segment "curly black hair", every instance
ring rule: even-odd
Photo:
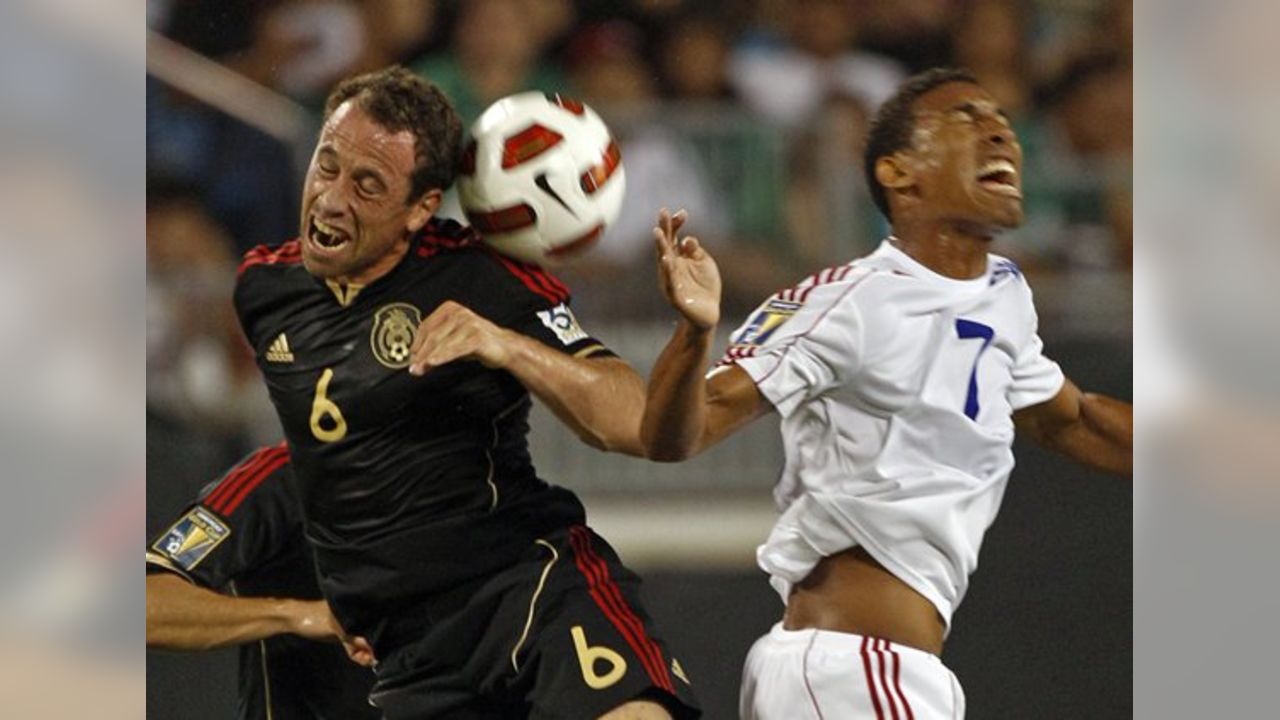
[[[892,220],[887,193],[875,176],[875,166],[878,159],[909,147],[915,127],[914,104],[917,99],[934,88],[953,82],[978,83],[975,77],[967,71],[953,68],[933,68],[910,78],[900,86],[896,93],[880,107],[869,129],[864,158],[864,169],[867,185],[876,206],[887,219]]]
[[[411,203],[431,189],[447,190],[455,179],[460,157],[463,128],[461,119],[448,98],[438,87],[407,69],[397,65],[347,79],[338,84],[326,100],[324,115],[326,121],[341,104],[352,99],[381,126],[394,133],[408,129],[415,137],[415,166],[410,179],[411,187],[406,202]]]

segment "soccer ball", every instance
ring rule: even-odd
[[[594,111],[582,103],[562,96],[534,91],[515,94],[493,103],[474,123],[463,155],[458,184],[461,205],[471,224],[492,248],[519,260],[544,266],[556,266],[590,249],[619,214],[626,184],[620,152],[606,125]]]

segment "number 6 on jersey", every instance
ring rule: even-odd
[[[333,369],[325,368],[317,383],[310,419],[310,427],[313,434],[320,441],[330,443],[340,440],[347,434],[347,424],[337,404],[327,397],[328,387],[333,375]],[[334,427],[328,428],[323,427],[321,421],[327,417],[332,423]]]

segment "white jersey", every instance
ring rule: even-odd
[[[991,254],[984,276],[969,280],[950,279],[933,272],[886,241],[872,255],[821,272],[771,297],[735,332],[722,363],[735,363],[747,372],[780,414],[786,462],[774,494],[782,514],[756,558],[786,602],[791,585],[803,579],[821,558],[858,545],[936,606],[948,626],[975,569],[982,537],[996,516],[1014,461],[1012,411],[1051,399],[1065,382],[1060,368],[1043,355],[1031,293],[1016,264]]]

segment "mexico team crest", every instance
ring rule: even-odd
[[[394,369],[406,368],[409,364],[411,348],[417,328],[421,321],[421,313],[416,307],[403,303],[393,303],[379,308],[375,313],[371,336],[371,348],[376,359],[385,366]]]

